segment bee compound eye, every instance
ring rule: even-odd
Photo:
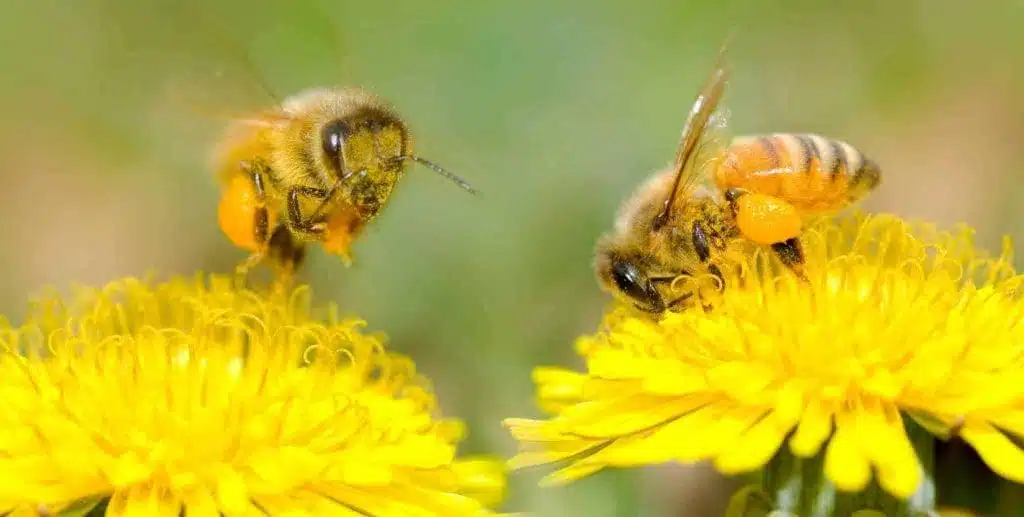
[[[612,268],[612,278],[618,288],[627,292],[635,286],[637,273],[635,267],[628,263],[623,261],[614,261]]]
[[[636,265],[630,262],[622,260],[617,260],[612,264],[611,275],[612,279],[618,289],[623,293],[646,306],[654,308],[659,308],[663,305],[662,300],[648,280],[643,277]]]
[[[339,156],[350,131],[348,124],[342,120],[334,120],[323,127],[321,137],[321,142],[324,153],[332,157]]]

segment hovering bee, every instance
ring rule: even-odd
[[[360,88],[313,88],[282,99],[253,62],[244,44],[225,29],[238,24],[236,19],[218,19],[209,2],[184,1],[160,2],[139,6],[130,2],[98,0],[105,14],[109,14],[123,33],[129,54],[120,57],[131,63],[161,63],[180,52],[182,41],[188,40],[190,48],[201,48],[203,54],[165,68],[165,106],[209,120],[211,115],[229,121],[213,147],[211,166],[221,188],[217,217],[220,228],[233,244],[251,253],[237,268],[242,278],[255,266],[265,260],[280,273],[290,274],[301,264],[309,243],[318,243],[350,265],[352,244],[386,206],[410,161],[422,164],[471,192],[476,192],[469,184],[415,153],[407,123],[386,101]],[[332,16],[308,2],[294,9],[311,9],[315,12],[300,13],[304,19],[322,22],[323,35],[333,44],[324,47],[329,52],[343,48],[336,38]],[[342,55],[334,55],[332,61],[343,61]],[[241,23],[249,31],[261,29]]]
[[[350,245],[384,207],[410,161],[424,165],[470,192],[476,192],[468,183],[433,163],[412,153],[412,144],[406,124],[395,111],[375,95],[360,89],[312,89],[286,99],[279,107],[231,123],[217,146],[214,165],[224,188],[218,211],[220,228],[235,245],[252,253],[239,267],[238,274],[244,277],[252,267],[267,259],[280,274],[289,275],[302,263],[305,243],[320,242],[328,252],[341,256],[346,265],[351,264]]]
[[[851,145],[817,135],[784,133],[734,139],[728,146],[719,145],[715,134],[725,126],[726,115],[717,109],[729,76],[723,64],[724,45],[717,63],[695,101],[686,122],[673,166],[657,173],[622,204],[614,228],[599,239],[596,247],[595,270],[602,288],[652,314],[683,309],[693,304],[694,290],[681,293],[673,287],[678,280],[709,275],[717,280],[718,289],[724,288],[722,270],[737,253],[749,253],[750,245],[768,246],[786,267],[803,279],[804,256],[799,239],[804,217],[836,211],[860,200],[880,183],[880,170],[876,164]],[[709,177],[713,183],[710,189],[700,183]]]

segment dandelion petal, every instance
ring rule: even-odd
[[[848,426],[838,426],[826,450],[824,470],[827,477],[835,484],[838,489],[849,492],[861,491],[868,483],[871,477],[870,463],[858,447],[854,431]]]
[[[1001,476],[1018,483],[1024,483],[1024,452],[1004,434],[994,427],[984,422],[969,422],[964,425],[960,432],[960,436],[977,450],[980,456],[991,469]]]
[[[806,407],[796,431],[789,442],[790,449],[796,456],[806,458],[817,454],[821,446],[828,438],[832,430],[832,412],[821,403],[812,403]]]
[[[728,475],[748,472],[756,469],[768,462],[778,450],[790,429],[788,425],[781,423],[771,416],[767,416],[756,423],[740,437],[736,446],[725,449],[723,453],[716,457],[714,464],[721,472]]]

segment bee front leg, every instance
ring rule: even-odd
[[[320,242],[327,251],[341,257],[346,266],[351,265],[352,259],[349,249],[352,241],[361,231],[367,220],[364,206],[345,208],[331,206],[333,199],[348,183],[366,177],[366,169],[355,172],[346,173],[337,183],[328,190],[303,186],[294,188],[288,192],[288,213],[289,225],[295,233],[305,239]],[[302,214],[300,196],[321,200],[319,206],[309,215]],[[363,190],[356,190],[357,195]]]
[[[301,197],[311,198],[326,201],[328,197],[328,191],[320,188],[301,186],[291,188],[288,193],[288,223],[293,232],[302,237],[309,240],[322,240],[326,232],[326,224],[323,220],[323,216],[318,214],[308,217],[304,216],[301,209]]]

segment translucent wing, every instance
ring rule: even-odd
[[[149,79],[159,81],[158,99],[164,106],[207,119],[223,119],[235,118],[278,105],[295,85],[283,85],[281,81],[297,74],[272,79],[256,59],[269,53],[254,46],[260,42],[279,40],[275,31],[286,31],[301,25],[304,40],[317,39],[308,32],[326,33],[327,42],[313,51],[336,56],[339,50],[335,37],[338,31],[330,18],[314,12],[316,5],[310,0],[268,6],[264,9],[245,9],[243,4],[221,4],[198,0],[129,2],[122,0],[94,0],[101,8],[119,47],[125,49],[121,58],[125,66],[141,68]],[[306,52],[303,59],[311,59],[310,52]]]
[[[705,155],[719,144],[716,139],[709,139],[708,136],[716,134],[724,125],[727,120],[727,113],[723,111],[716,111],[724,92],[729,74],[723,63],[728,44],[722,46],[716,65],[694,102],[682,133],[674,164],[675,177],[670,193],[661,210],[654,220],[653,228],[657,230],[667,222],[673,207],[695,183],[702,175]]]

